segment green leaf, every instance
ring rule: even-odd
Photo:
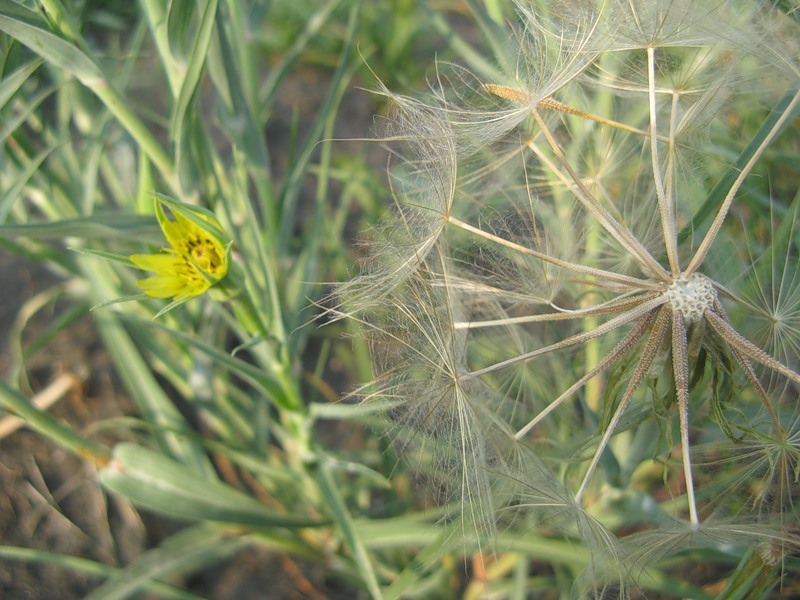
[[[194,185],[194,180],[197,174],[193,173],[194,165],[190,157],[189,147],[194,133],[190,126],[191,115],[187,116],[190,104],[200,80],[214,28],[218,0],[208,0],[203,10],[199,29],[194,39],[194,43],[189,56],[189,60],[176,102],[173,107],[170,125],[170,135],[176,146],[176,153],[179,176],[184,175],[181,179],[181,183],[186,185],[187,189],[191,190]]]
[[[113,311],[98,311],[93,313],[97,328],[120,377],[142,416],[153,426],[157,438],[162,448],[209,479],[215,478],[214,469],[203,449],[194,439],[194,431],[155,378],[149,366],[117,318]],[[86,261],[81,261],[81,274],[89,283],[93,291],[91,299],[96,305],[119,297],[119,290],[110,284],[108,274],[96,264],[89,265]]]
[[[205,5],[202,14],[200,27],[190,53],[189,62],[176,104],[173,110],[170,127],[173,139],[179,139],[182,126],[189,104],[199,82],[207,54],[215,22],[218,0],[208,0]]]
[[[293,44],[282,53],[281,60],[269,73],[261,87],[258,96],[263,111],[269,110],[280,83],[286,75],[294,62],[302,53],[324,25],[328,22],[332,13],[343,0],[327,0],[329,1],[308,17],[305,28],[296,37]]]
[[[28,79],[39,66],[43,63],[43,59],[37,59],[19,68],[0,82],[0,110],[4,107],[8,101]]]
[[[773,134],[772,130],[784,115],[784,113],[796,96],[793,92],[788,92],[778,103],[770,114],[765,120],[754,137],[742,151],[730,169],[718,182],[710,192],[691,220],[681,230],[678,235],[678,244],[683,243],[691,236],[704,229],[707,221],[713,216],[742,170],[758,151],[766,138],[771,134],[778,135],[795,116],[790,114],[779,130]]]
[[[183,530],[167,539],[160,547],[145,552],[123,570],[93,591],[85,600],[122,600],[126,598],[139,597],[139,592],[145,589],[152,589],[153,582],[159,578],[172,577],[198,569],[204,565],[221,560],[245,546],[248,541],[240,537],[233,537],[219,529],[202,525]]]
[[[113,213],[97,214],[83,217],[69,218],[50,222],[17,224],[0,226],[0,236],[19,237],[42,240],[58,240],[68,237],[72,237],[100,239],[124,239],[134,241],[149,241],[153,243],[160,243],[163,239],[159,232],[156,222],[152,217],[147,216]]]
[[[57,567],[76,573],[96,577],[106,578],[114,576],[120,573],[121,569],[91,560],[75,556],[22,547],[6,546],[0,546],[0,557],[7,560]],[[147,581],[140,586],[142,590],[155,594],[160,598],[183,600],[203,600],[202,597],[159,582]],[[125,574],[130,573],[130,569],[126,569]]]
[[[455,54],[465,61],[469,67],[479,75],[488,80],[496,76],[497,68],[491,61],[486,59],[485,54],[477,50],[452,28],[445,17],[443,12],[435,10],[424,3],[422,8],[427,11],[431,23],[436,30],[446,41]]]
[[[717,597],[718,600],[754,600],[758,598],[767,598],[781,579],[780,566],[778,561],[771,565],[766,564],[760,553],[750,549],[743,557],[738,567],[728,580],[726,587]]]
[[[99,472],[101,482],[107,489],[128,499],[140,506],[158,513],[176,518],[234,524],[256,527],[281,527],[292,528],[318,526],[322,523],[305,516],[279,513],[251,497],[219,480],[204,479],[194,470],[158,452],[131,443],[122,443],[114,448],[112,461]]]
[[[31,49],[49,62],[76,76],[87,88],[91,89],[142,147],[173,188],[177,189],[172,162],[158,142],[131,110],[130,103],[116,92],[99,67],[79,46],[68,41],[49,30],[48,24],[41,19],[37,13],[9,0],[0,0],[0,29]]]
[[[247,100],[245,88],[240,72],[241,66],[237,60],[244,52],[241,48],[237,56],[234,45],[238,43],[243,44],[242,40],[230,39],[221,21],[217,28],[216,44],[212,46],[208,59],[212,81],[223,96],[229,100],[228,111],[223,104],[219,105],[220,124],[234,146],[241,149],[247,157],[248,168],[253,171],[258,185],[269,189],[269,166],[270,160],[261,126],[255,119],[250,105]],[[270,193],[259,191],[261,196]]]
[[[195,39],[195,33],[192,27],[192,20],[197,11],[197,4],[193,2],[186,2],[183,0],[170,0],[168,4],[167,23],[167,32],[169,44],[169,48],[172,56],[181,61],[186,61],[189,57],[189,53],[191,49],[191,41]]]
[[[122,255],[105,251],[84,248],[70,247],[68,249],[74,252],[85,255],[100,258],[108,261],[115,262],[129,266],[133,266],[128,255]]]
[[[150,297],[145,294],[136,294],[119,297],[93,306],[89,309],[91,312],[114,305],[132,302],[139,302],[148,300]]]
[[[46,412],[38,409],[25,396],[0,379],[0,404],[13,414],[18,416],[45,437],[85,459],[89,459],[101,463],[107,459],[108,453],[105,447],[82,436],[69,425]]]
[[[439,534],[432,540],[424,539],[425,546],[394,579],[392,583],[384,592],[384,599],[389,600],[398,600],[412,587],[417,583],[441,556],[447,553],[448,547],[448,540],[453,537],[453,531],[449,528],[442,528],[435,531]]]
[[[319,467],[320,480],[324,503],[332,512],[336,520],[344,533],[358,567],[358,571],[372,598],[376,600],[381,600],[383,596],[363,540],[359,535],[359,532],[348,512],[341,495],[340,487],[334,479],[327,465],[323,463]]]
[[[24,108],[11,115],[7,115],[0,128],[0,143],[5,142],[5,140],[24,124],[29,121],[32,116],[36,115],[40,105],[58,90],[60,89],[60,85],[49,86],[37,93],[27,98]]]
[[[255,366],[233,357],[228,353],[210,344],[204,342],[196,337],[160,324],[154,321],[148,321],[132,318],[131,323],[145,324],[149,327],[161,329],[173,337],[182,341],[205,354],[216,362],[267,393],[280,407],[289,410],[297,410],[287,398],[281,383],[273,374],[264,369]]]
[[[23,173],[18,177],[16,181],[7,188],[0,196],[0,223],[5,222],[9,212],[14,203],[17,199],[21,191],[31,178],[37,171],[46,158],[52,153],[55,148],[51,147],[44,150],[37,155],[30,163]]]
[[[99,80],[103,79],[102,73],[94,61],[72,43],[49,31],[48,25],[40,19],[37,13],[9,0],[0,0],[0,29],[50,62],[73,74],[83,82],[95,84]]]
[[[485,6],[474,0],[466,0],[467,5],[476,23],[477,23],[492,49],[495,59],[502,64],[505,69],[512,70],[513,66],[508,63],[507,42],[508,31],[505,25],[502,9],[496,1],[484,1]]]
[[[298,202],[301,184],[305,176],[313,154],[322,135],[327,122],[335,117],[340,102],[350,79],[354,74],[356,66],[351,56],[351,51],[355,45],[359,8],[359,2],[352,5],[343,47],[340,52],[339,62],[323,102],[313,122],[303,145],[299,152],[297,160],[288,176],[284,180],[279,195],[282,208],[280,234],[277,245],[281,254],[286,253],[297,222]],[[313,216],[318,220],[326,218],[323,214],[318,213]],[[304,214],[304,219],[308,220],[310,216]]]

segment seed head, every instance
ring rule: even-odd
[[[685,320],[690,323],[698,322],[702,319],[705,311],[712,309],[717,298],[712,282],[702,274],[696,273],[685,279],[679,277],[666,291],[672,309],[681,313]]]

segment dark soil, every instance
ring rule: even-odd
[[[125,564],[146,548],[147,533],[141,520],[130,507],[107,498],[98,485],[93,466],[84,463],[23,427],[0,441],[0,539],[3,544],[87,558],[113,565]],[[28,358],[21,385],[35,395],[62,374],[73,376],[76,384],[50,411],[80,428],[102,419],[125,414],[131,410],[126,398],[120,395],[109,362],[93,332],[90,317],[85,316],[55,337],[43,348]],[[13,340],[9,337],[20,308],[57,281],[43,266],[25,262],[6,251],[0,251],[0,270],[4,284],[0,292],[0,340],[0,371],[7,381],[13,364]],[[57,589],[59,598],[79,598],[91,590],[98,581],[79,573],[58,567],[0,559],[0,598],[52,599]],[[36,338],[58,314],[58,304],[43,309],[30,320],[24,330],[23,343]]]

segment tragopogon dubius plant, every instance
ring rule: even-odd
[[[564,515],[583,515],[574,530],[607,549],[616,544],[589,524],[591,514],[611,530],[639,531],[631,555],[645,561],[691,544],[759,544],[779,554],[794,541],[794,497],[800,460],[797,393],[799,383],[797,231],[790,213],[796,186],[773,190],[753,178],[800,107],[799,27],[790,15],[752,3],[631,0],[557,3],[519,1],[513,40],[494,74],[439,65],[427,99],[390,96],[398,106],[389,138],[399,144],[391,174],[395,209],[377,236],[369,268],[343,291],[344,310],[374,331],[377,378],[365,395],[388,402],[400,438],[414,441],[463,502],[468,520],[481,526],[555,507]],[[745,326],[761,318],[769,325],[751,338],[733,320]],[[767,207],[771,201],[788,225],[777,229]],[[743,469],[725,467],[741,455]],[[757,246],[771,256],[762,261]]]

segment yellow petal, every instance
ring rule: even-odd
[[[161,253],[159,254],[136,254],[129,257],[132,263],[136,266],[142,269],[158,272],[164,272],[169,270],[178,269],[185,263],[184,259],[172,253]]]
[[[205,292],[211,285],[186,258],[178,255],[163,253],[165,254],[142,255],[134,255],[130,257],[131,262],[138,267],[155,272],[156,276],[143,279],[137,282],[137,286],[145,290],[146,294],[152,297],[161,298],[172,297],[177,300],[192,298]]]

